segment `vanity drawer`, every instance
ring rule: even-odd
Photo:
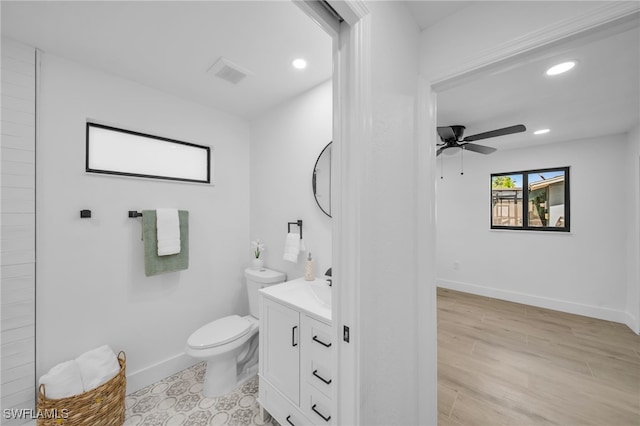
[[[306,389],[303,393],[301,408],[306,417],[311,421],[311,424],[318,426],[324,426],[333,424],[331,411],[332,405],[330,399],[310,386],[305,386]]]
[[[303,376],[308,384],[314,387],[328,397],[331,398],[333,385],[333,375],[330,364],[325,362],[321,362],[311,359],[309,363],[306,365],[307,371],[303,372]]]
[[[332,397],[332,390],[334,381],[332,367],[332,353],[333,347],[332,330],[330,326],[314,319],[305,316],[303,319],[302,329],[304,342],[304,354],[301,360],[301,378],[307,383],[311,385],[328,397]]]
[[[307,337],[310,339],[309,348],[319,349],[323,353],[330,354],[333,343],[331,326],[307,316],[304,319],[307,324],[308,332]]]
[[[267,410],[272,417],[276,419],[281,426],[303,426],[313,424],[310,420],[306,418],[302,411],[295,406],[273,386],[266,380],[261,378],[259,385],[259,402],[262,407]]]
[[[330,366],[331,362],[333,346],[332,329],[329,325],[306,316],[303,319],[302,329],[305,348],[309,353],[312,359],[315,359]]]

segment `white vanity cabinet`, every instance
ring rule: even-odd
[[[333,340],[330,319],[316,315],[288,301],[276,298],[277,292],[271,294],[262,290],[260,299],[259,376],[259,402],[282,426],[333,425],[331,397],[335,384],[332,363]]]
[[[300,385],[299,376],[300,354],[300,313],[279,303],[263,298],[263,309],[261,313],[259,343],[260,352],[259,356],[260,362],[259,369],[261,378],[268,381],[274,386],[286,397],[296,404],[299,404],[299,391]]]

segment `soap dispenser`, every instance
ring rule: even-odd
[[[316,280],[315,279],[315,263],[312,259],[311,253],[308,253],[308,258],[305,267],[305,280],[310,281]]]

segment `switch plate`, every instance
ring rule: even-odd
[[[343,340],[348,343],[350,340],[350,331],[348,326],[344,325],[343,328]]]

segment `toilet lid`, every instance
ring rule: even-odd
[[[232,315],[214,321],[205,325],[194,332],[189,338],[187,343],[191,348],[198,349],[210,348],[222,345],[235,340],[248,333],[251,329],[251,322],[237,315]]]

